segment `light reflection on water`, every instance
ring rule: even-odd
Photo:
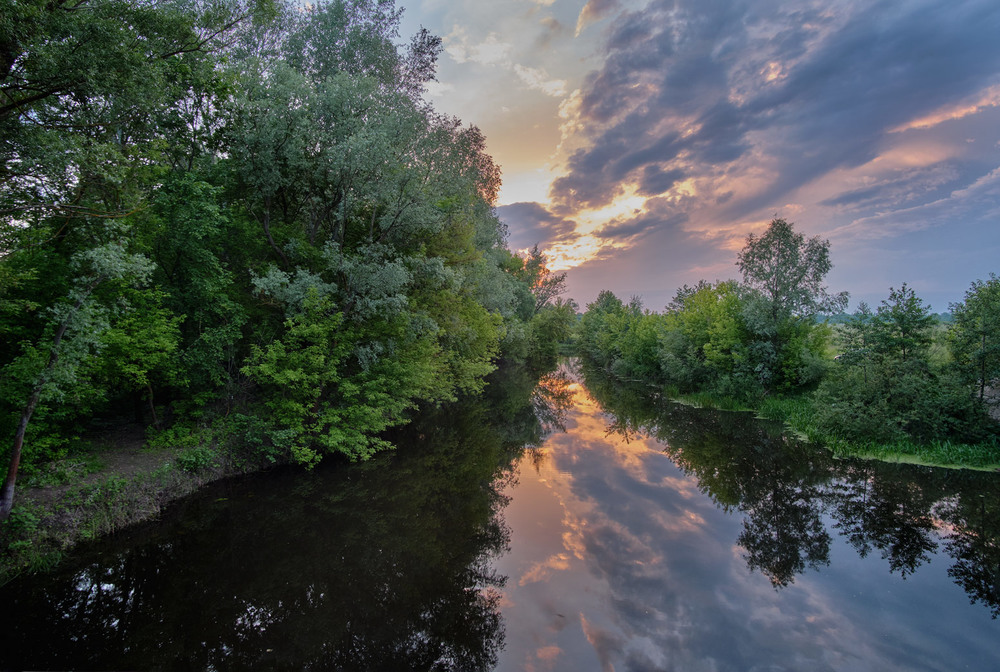
[[[506,646],[497,670],[916,670],[993,669],[1000,658],[1000,626],[990,616],[997,603],[975,603],[955,582],[956,526],[940,516],[963,518],[956,501],[981,498],[959,483],[970,475],[997,511],[997,477],[870,463],[838,461],[788,440],[778,432],[741,414],[713,414],[682,407],[629,409],[620,389],[605,390],[602,401],[616,411],[606,414],[584,386],[573,384],[564,433],[556,434],[517,464],[517,481],[504,492],[511,500],[502,514],[511,530],[511,552],[494,562],[497,572],[509,576],[500,601],[506,627]],[[709,426],[696,427],[699,414]]]
[[[82,549],[51,576],[26,576],[0,589],[0,669],[29,669],[546,670],[990,670],[1000,658],[1000,561],[1000,476],[836,459],[744,414],[717,413],[648,400],[648,390],[631,390],[564,368],[535,387],[532,376],[514,371],[493,380],[484,398],[429,414],[396,438],[400,449],[360,465],[333,465],[308,474],[293,469],[220,484],[176,505],[162,520]]]

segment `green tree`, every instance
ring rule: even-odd
[[[615,347],[615,333],[614,324],[619,322],[626,308],[620,299],[612,292],[608,290],[602,290],[594,302],[587,304],[586,310],[578,326],[578,338],[580,346],[585,355],[602,365],[609,365],[620,354]]]
[[[889,297],[882,301],[878,309],[873,336],[875,349],[880,356],[897,360],[903,363],[914,360],[925,363],[927,355],[927,349],[931,341],[931,330],[934,320],[930,312],[930,306],[925,305],[922,299],[916,296],[915,291],[904,283],[899,289],[890,288]]]
[[[774,218],[763,235],[749,234],[737,260],[749,296],[745,304],[744,319],[755,340],[747,347],[755,375],[766,388],[793,387],[803,384],[803,363],[813,359],[800,349],[789,346],[810,341],[805,334],[810,329],[817,314],[841,312],[846,306],[848,297],[846,292],[831,295],[822,282],[832,266],[829,256],[829,242],[816,237],[806,240],[802,234],[794,232],[792,225],[783,219]]]
[[[152,272],[152,265],[145,257],[127,253],[121,240],[112,240],[105,245],[81,252],[74,257],[72,266],[78,273],[66,298],[52,307],[47,328],[36,343],[25,347],[23,356],[4,369],[5,384],[22,389],[19,398],[4,400],[20,407],[19,419],[14,431],[7,472],[0,494],[0,521],[7,518],[13,505],[14,491],[29,423],[40,404],[61,402],[80,382],[80,371],[100,347],[102,334],[109,328],[110,314],[128,309],[113,303],[109,306],[101,301],[96,291],[105,283],[143,284]]]
[[[861,366],[863,376],[866,383],[870,366],[875,356],[875,344],[876,336],[875,331],[877,326],[876,317],[866,302],[862,301],[855,312],[842,327],[839,339],[842,351],[837,360],[844,364]]]
[[[743,356],[742,344],[748,337],[742,318],[743,306],[738,286],[733,280],[714,284],[703,281],[693,288],[681,287],[668,309],[665,334],[661,338],[661,361],[667,380],[687,391],[700,386],[714,386],[722,376],[732,376]]]
[[[980,403],[984,401],[987,386],[1000,375],[1000,279],[993,273],[987,281],[976,280],[966,292],[964,301],[950,305],[954,318],[951,334],[956,361],[962,372],[964,379],[977,384]]]
[[[809,318],[821,313],[840,312],[847,306],[847,292],[831,295],[822,282],[832,266],[829,257],[829,242],[816,237],[806,240],[802,234],[795,233],[792,225],[783,219],[774,218],[763,235],[749,234],[743,248],[738,255],[737,265],[743,276],[744,284],[759,294],[774,325],[790,316]]]

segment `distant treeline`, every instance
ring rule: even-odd
[[[906,283],[891,290],[875,311],[863,302],[846,320],[823,319],[823,314],[843,315],[847,294],[830,294],[822,282],[830,268],[828,240],[806,239],[784,220],[774,219],[763,235],[750,234],[737,260],[742,279],[683,286],[662,314],[645,310],[637,298],[625,303],[607,290],[588,306],[575,332],[580,353],[620,378],[644,380],[679,394],[706,393],[772,412],[818,440],[857,448],[893,445],[909,451],[915,446],[974,445],[972,463],[999,463],[998,424],[989,417],[997,401],[993,385],[1000,374],[1000,280],[992,274],[988,280],[974,282],[961,302],[951,306],[950,320],[944,325]]]
[[[501,179],[479,130],[434,111],[422,95],[443,44],[423,29],[406,46],[397,46],[400,12],[391,0],[148,2],[84,1],[6,3],[0,35],[0,438],[9,462],[0,515],[9,513],[17,471],[64,455],[95,417],[107,423],[136,420],[169,430],[162,440],[197,443],[200,428],[225,425],[226,436],[209,435],[213,446],[230,441],[248,460],[314,462],[330,452],[361,460],[386,444],[380,433],[407,420],[417,404],[436,404],[479,389],[500,358],[521,361],[551,358],[574,318],[575,306],[557,299],[565,279],[548,271],[538,250],[521,257],[506,249],[506,231],[493,210]]]

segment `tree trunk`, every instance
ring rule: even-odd
[[[15,438],[7,473],[4,483],[0,491],[0,522],[5,521],[8,517],[12,508],[16,479],[22,452],[24,436],[31,417],[40,399],[41,393],[46,383],[59,358],[58,348],[73,318],[97,285],[101,282],[101,278],[96,278],[90,285],[76,303],[73,309],[66,318],[59,326],[53,339],[48,362],[45,368],[40,374],[33,389],[26,406],[22,412]]]
[[[982,352],[981,367],[980,390],[979,400],[983,403],[985,395],[986,371],[986,336],[984,333],[982,336],[981,348]]]
[[[151,384],[147,383],[149,406],[151,412],[152,422],[155,429],[160,430],[160,423],[155,409],[153,391]]]
[[[23,444],[24,437],[32,414],[38,402],[42,386],[36,386],[27,406],[23,411],[18,425],[6,478],[0,491],[0,521],[7,520],[12,508],[15,485]]]
[[[144,412],[142,396],[141,392],[135,391],[133,394],[133,410],[134,422],[139,425],[144,424]]]

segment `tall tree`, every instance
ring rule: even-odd
[[[903,283],[899,289],[891,288],[888,298],[882,301],[877,311],[874,333],[876,350],[880,355],[904,363],[914,360],[923,360],[926,356],[926,350],[931,341],[931,330],[934,320],[929,308],[907,283]]]
[[[746,286],[756,291],[763,298],[767,312],[775,325],[781,320],[790,317],[812,317],[819,313],[838,312],[846,307],[848,296],[846,292],[831,295],[823,284],[825,277],[832,267],[829,257],[829,241],[816,237],[806,240],[803,235],[795,232],[792,224],[783,219],[776,218],[770,222],[767,231],[759,236],[753,233],[748,235],[744,246],[738,255],[737,264]]]
[[[848,299],[848,293],[830,294],[822,282],[832,266],[829,256],[829,242],[816,237],[808,239],[793,230],[792,224],[783,219],[774,218],[763,235],[749,234],[743,248],[738,255],[737,264],[749,295],[744,312],[744,318],[749,330],[757,335],[757,340],[747,346],[755,374],[766,389],[781,385],[795,386],[803,382],[800,378],[804,353],[793,345],[805,343],[816,314],[845,310]]]
[[[963,372],[965,379],[976,382],[980,401],[985,399],[986,387],[1000,375],[1000,279],[992,273],[988,281],[976,280],[966,292],[964,301],[950,306],[955,320],[952,332],[956,359]]]

